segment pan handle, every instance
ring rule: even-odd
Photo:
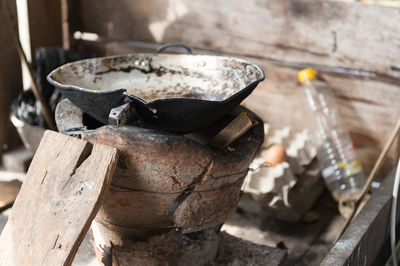
[[[181,44],[167,43],[162,45],[157,48],[155,54],[157,54],[165,50],[165,49],[172,48],[182,48],[186,50],[189,54],[192,54],[192,49],[189,47],[185,45]]]

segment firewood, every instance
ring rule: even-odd
[[[241,112],[238,116],[223,129],[214,137],[213,137],[209,143],[209,147],[210,146],[217,149],[222,149],[228,146],[241,136],[246,132],[253,126],[257,124],[257,121],[253,118],[251,116],[248,112]]]

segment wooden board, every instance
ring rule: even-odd
[[[254,119],[246,112],[242,112],[224,128],[216,135],[212,138],[208,144],[209,146],[217,149],[221,149],[225,148],[232,143],[246,132],[253,126],[259,122]]]
[[[397,26],[400,22],[400,9],[369,5],[363,3],[338,1],[286,0],[279,1],[269,0],[251,0],[244,2],[240,0],[227,1],[221,0],[199,1],[183,0],[179,1],[147,0],[132,1],[128,0],[113,1],[109,0],[103,1],[87,0],[81,1],[79,9],[81,25],[78,30],[97,33],[101,36],[117,39],[149,41],[161,43],[174,42],[184,43],[195,48],[205,48],[243,55],[251,55],[271,59],[345,67],[374,72],[392,77],[400,77],[400,66],[396,57],[399,53],[399,38],[400,30]]]
[[[322,265],[384,265],[388,259],[390,254],[389,240],[390,228],[390,211],[391,207],[393,183],[395,172],[394,169],[385,179],[380,188],[376,191],[338,241],[330,251],[321,264]],[[398,226],[400,213],[397,209],[397,228]]]
[[[117,160],[117,149],[98,144],[92,145],[85,141],[50,131],[46,131],[38,150],[34,157],[20,192],[15,202],[7,224],[0,237],[0,265],[70,265],[77,250],[100,206],[103,194],[109,188]]]
[[[9,29],[2,11],[0,13],[0,155],[5,147],[11,147],[19,142],[18,134],[9,119],[10,107],[12,99],[16,97],[18,93],[22,90],[21,73],[20,62],[13,42],[11,33]],[[14,12],[14,17],[16,14],[15,5],[15,1],[8,1]]]

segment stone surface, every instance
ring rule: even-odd
[[[220,243],[217,255],[213,263],[215,265],[272,265],[281,265],[286,256],[286,251],[282,249],[269,247],[264,245],[256,244],[250,241],[241,239],[233,236],[225,232],[220,232]]]
[[[247,240],[257,244],[284,248],[288,254],[287,258],[282,263],[282,265],[290,266],[295,265],[306,265],[308,266],[319,265],[334,244],[332,244],[337,232],[343,224],[344,220],[338,212],[336,204],[326,190],[323,195],[311,209],[319,215],[319,219],[309,223],[302,221],[295,223],[284,222],[265,217],[262,213],[260,204],[247,195],[243,196],[239,204],[238,209],[234,217],[224,223],[221,230],[225,231],[231,235]]]
[[[234,265],[281,265],[286,256],[286,251],[282,249],[258,244],[235,237],[225,232],[219,232],[213,228],[187,235],[182,235],[178,232],[171,231],[160,236],[151,237],[147,242],[136,242],[128,241],[124,243],[124,246],[114,246],[109,250],[100,251],[102,261],[111,261],[113,265],[123,266],[134,265],[162,265],[166,264],[175,265],[183,265],[200,266],[207,265],[211,266]]]

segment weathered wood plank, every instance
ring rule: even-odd
[[[244,2],[237,0],[227,2],[222,0],[200,1],[184,0],[180,1],[144,0],[131,1],[127,0],[115,1],[103,1],[87,0],[80,3],[81,31],[96,32],[102,36],[117,39],[149,41],[162,43],[171,42],[185,43],[195,48],[204,48],[238,54],[305,63],[321,64],[330,66],[351,68],[379,73],[393,77],[400,77],[400,66],[398,61],[400,29],[396,26],[400,23],[400,9],[369,5],[357,2],[299,0],[267,1],[252,0]]]
[[[10,147],[19,142],[18,134],[9,119],[10,107],[12,99],[17,96],[17,95],[22,88],[20,62],[12,38],[11,32],[7,24],[6,19],[3,15],[3,12],[0,12],[0,154],[6,146]],[[15,1],[9,1],[10,7],[13,2],[12,9],[15,11]],[[14,16],[16,16],[15,12]]]
[[[393,184],[394,170],[385,179],[382,185],[366,204],[352,223],[347,229],[339,240],[325,258],[320,265],[384,265],[388,257],[389,247],[384,248],[388,243],[390,228],[390,210],[392,197],[391,194]],[[399,215],[399,211],[396,213]]]
[[[232,143],[246,132],[253,126],[259,122],[254,119],[246,112],[242,112],[224,128],[216,135],[210,140],[209,145],[210,146],[217,149],[221,149],[225,148]]]
[[[0,265],[70,265],[77,250],[100,206],[103,194],[109,187],[116,164],[117,158],[117,149],[98,144],[92,145],[85,141],[50,131],[46,131],[38,150],[34,157],[20,192],[15,202],[7,224],[0,237]]]

